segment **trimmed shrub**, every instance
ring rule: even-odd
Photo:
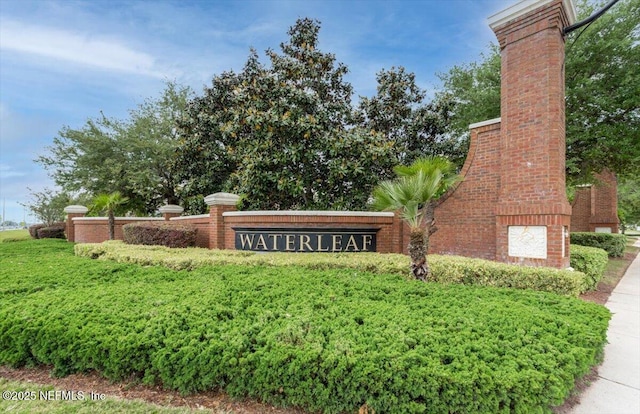
[[[603,249],[608,253],[609,257],[623,257],[627,243],[626,235],[622,234],[601,233],[589,232],[575,232],[570,234],[570,243],[572,244]]]
[[[585,290],[592,290],[596,288],[603,275],[608,262],[608,256],[606,251],[601,248],[582,246],[573,243],[570,247],[571,255],[571,266],[576,270],[585,274],[586,275],[585,284]]]
[[[28,230],[30,235],[33,239],[38,239],[38,230],[44,228],[48,226],[45,224],[34,224],[36,225],[29,226]]]
[[[24,242],[26,246],[0,245],[0,362],[17,366],[44,364],[52,365],[57,375],[93,370],[112,380],[134,379],[187,393],[222,389],[234,398],[254,398],[280,406],[301,407],[309,412],[354,413],[362,406],[378,413],[551,413],[551,407],[563,403],[574,387],[575,381],[601,360],[610,313],[604,306],[544,292],[406,281],[398,275],[372,273],[355,269],[313,270],[296,266],[215,265],[188,272],[72,257],[70,244],[51,240]],[[257,255],[243,257],[294,257],[298,255]],[[162,251],[162,247],[150,246],[148,252]],[[128,250],[143,250],[122,244]],[[228,252],[212,252],[221,257]]]
[[[128,244],[151,245],[159,245],[174,248],[182,248],[195,246],[197,229],[194,226],[161,222],[138,222],[128,224],[123,226],[123,241]]]
[[[45,224],[40,224],[34,225],[29,227],[29,233],[31,237],[36,239],[51,238],[56,238],[65,239],[66,223],[62,222],[57,222],[49,226]]]
[[[345,269],[370,272],[378,274],[399,274],[408,279],[412,279],[408,256],[397,254],[362,253],[297,253],[293,254],[281,253],[272,253],[258,254],[254,252],[229,250],[212,250],[199,248],[179,249],[139,246],[134,249],[116,240],[98,244],[79,244],[75,246],[76,255],[111,260],[123,263],[134,263],[144,265],[161,265],[176,270],[191,270],[210,265],[277,266],[297,266],[312,270]],[[563,295],[577,296],[585,290],[585,275],[580,272],[550,268],[517,266],[484,260],[453,256],[429,255],[429,261],[433,275],[432,280],[437,282],[536,290],[552,292]]]

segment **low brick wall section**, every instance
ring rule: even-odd
[[[203,215],[185,216],[174,217],[170,218],[170,223],[182,224],[195,226],[197,228],[196,239],[196,247],[209,248],[210,238],[211,217],[208,213]]]
[[[80,243],[100,243],[109,239],[108,217],[76,217],[72,219],[74,228],[75,242]],[[123,236],[122,227],[126,224],[143,221],[164,221],[164,218],[134,217],[116,217],[115,221],[114,234],[116,240],[122,240]]]

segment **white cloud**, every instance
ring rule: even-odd
[[[17,21],[3,20],[0,25],[0,49],[45,58],[59,60],[75,65],[88,66],[104,70],[130,73],[160,78],[167,77],[156,66],[156,61],[154,57],[146,53],[135,50],[117,40],[48,27],[25,24]]]
[[[3,164],[0,164],[0,179],[5,179],[18,177],[22,177],[26,175],[25,173],[14,170],[11,166]]]

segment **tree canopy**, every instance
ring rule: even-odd
[[[343,80],[347,67],[337,62],[334,55],[320,51],[318,47],[319,22],[309,19],[299,19],[289,31],[290,40],[280,45],[280,53],[270,49],[266,53],[270,60],[270,68],[260,63],[256,52],[252,50],[243,71],[237,75],[231,72],[215,77],[211,87],[206,89],[204,98],[194,100],[189,107],[187,118],[182,122],[183,139],[178,162],[183,172],[185,193],[190,197],[201,196],[223,189],[242,195],[244,208],[255,209],[364,209],[374,186],[389,174],[396,161],[394,143],[384,139],[382,134],[358,124],[351,104],[352,86]]]
[[[82,128],[76,130],[66,126],[59,131],[47,153],[35,159],[47,169],[57,185],[65,192],[76,193],[85,193],[89,196],[117,191],[129,199],[128,208],[139,213],[153,214],[162,203],[178,203],[177,189],[178,185],[172,165],[178,143],[176,124],[183,114],[192,91],[169,81],[159,99],[149,99],[130,112],[128,120],[108,119],[104,114],[94,119],[88,119]]]

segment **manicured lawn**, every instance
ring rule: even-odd
[[[612,290],[624,274],[630,263],[629,256],[636,256],[640,251],[640,247],[633,246],[638,237],[639,236],[627,236],[627,246],[625,250],[625,257],[621,258],[610,258],[606,270],[605,268],[604,276],[602,281],[604,285],[610,285]]]
[[[195,412],[189,409],[171,408],[157,406],[140,401],[120,400],[107,397],[103,399],[101,395],[96,393],[92,396],[90,392],[81,392],[77,390],[68,390],[58,389],[48,386],[36,385],[20,381],[9,381],[0,377],[0,391],[3,392],[3,397],[0,401],[0,411],[8,413],[23,414],[67,414],[71,413],[80,414],[188,414]],[[216,414],[223,414],[223,411],[217,411]]]
[[[576,380],[598,362],[605,342],[609,312],[601,306],[553,293],[409,281],[399,275],[375,274],[351,269],[317,270],[293,266],[206,266],[188,271],[75,257],[72,244],[59,240],[33,240],[0,245],[0,363],[14,366],[51,364],[58,375],[95,369],[112,380],[135,379],[188,393],[222,388],[232,396],[260,399],[277,405],[300,406],[312,411],[353,412],[365,405],[379,412],[547,412],[570,394]]]
[[[12,230],[0,231],[0,242],[10,241],[25,240],[31,239],[28,230],[24,229],[20,229],[18,230]]]

